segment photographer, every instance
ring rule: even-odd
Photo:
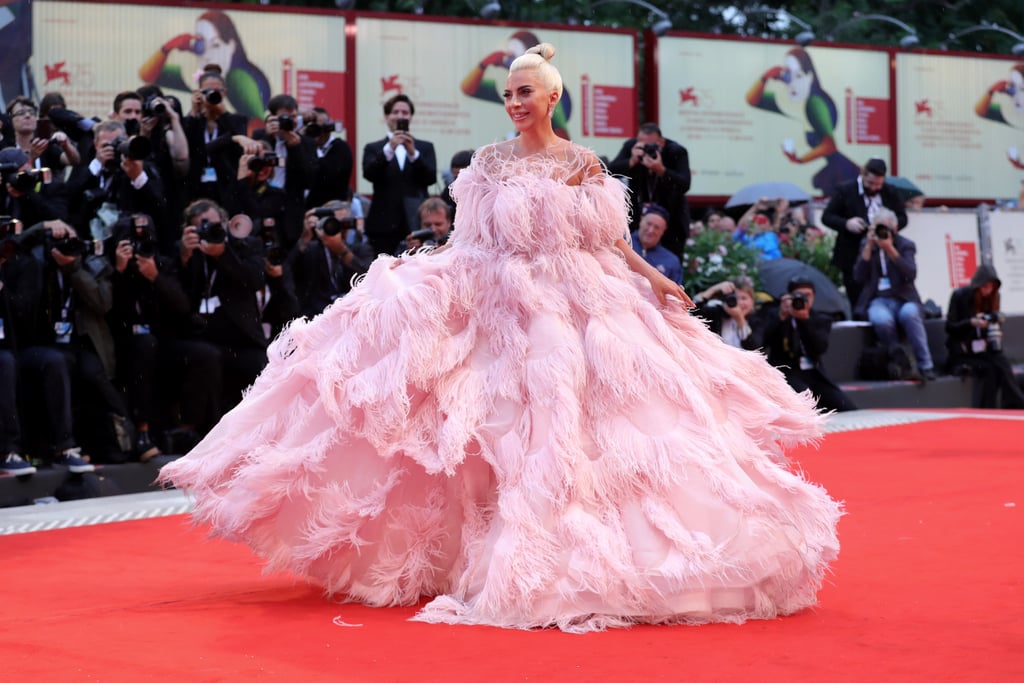
[[[271,152],[281,161],[273,167],[273,172],[268,180],[271,186],[284,190],[286,198],[284,219],[279,224],[279,228],[284,228],[283,235],[286,246],[291,247],[298,240],[305,208],[305,195],[312,179],[311,173],[316,157],[316,145],[311,137],[298,134],[303,126],[302,118],[298,114],[298,104],[291,95],[276,95],[270,99],[267,105],[268,115],[265,120],[265,129],[254,131],[252,139],[269,143]]]
[[[99,253],[103,250],[98,243],[79,238],[72,227],[60,221],[48,221],[26,229],[20,240],[21,247],[34,253],[43,265],[41,293],[31,332],[22,336],[30,345],[45,348],[50,353],[27,359],[31,370],[37,373],[49,406],[51,419],[56,419],[62,428],[71,424],[72,382],[81,383],[100,401],[83,400],[77,405],[80,410],[91,414],[92,419],[81,423],[77,433],[95,445],[94,454],[113,462],[123,462],[132,455],[134,430],[124,397],[113,382],[116,372],[116,357],[114,343],[106,318],[112,304],[111,264]],[[58,447],[69,448],[63,441],[72,437],[58,429]],[[61,362],[53,363],[52,350],[57,350]],[[107,429],[96,428],[105,424]]]
[[[218,68],[208,66],[199,78],[199,88],[192,93],[190,114],[185,117],[182,124],[188,143],[189,166],[186,197],[193,199],[206,198],[222,203],[228,185],[236,173],[239,157],[243,154],[260,154],[260,145],[246,135],[248,122],[245,116],[227,112],[224,98],[228,90]]]
[[[50,170],[46,168],[33,169],[28,154],[16,146],[0,150],[0,213],[19,219],[25,225],[30,225],[47,220],[62,220],[67,218],[66,189],[63,183],[53,183]]]
[[[1002,349],[1002,328],[1006,318],[1000,311],[1000,281],[993,267],[984,263],[978,267],[969,285],[957,289],[951,294],[946,319],[947,347],[949,352],[948,367],[955,373],[968,372],[976,376],[972,398],[972,408],[1024,408],[1024,394]]]
[[[74,144],[64,132],[57,130],[49,120],[38,118],[36,104],[30,99],[19,95],[8,104],[6,110],[11,122],[14,138],[14,144],[28,154],[31,169],[49,168],[62,179],[61,172],[68,166],[75,166],[81,163],[81,158]]]
[[[178,226],[172,218],[182,214],[187,198],[187,180],[189,169],[189,155],[188,142],[182,125],[183,113],[178,98],[164,95],[157,86],[144,86],[137,91],[141,101],[140,136],[149,140],[153,148],[149,159],[155,166],[164,186],[167,212],[161,216],[152,216],[157,225],[159,246],[162,253],[172,255],[178,234]]]
[[[663,137],[661,130],[656,123],[648,122],[640,126],[636,137],[626,141],[617,156],[607,165],[610,173],[628,178],[631,201],[631,232],[638,229],[642,208],[645,204],[654,203],[666,208],[669,214],[668,227],[662,241],[665,247],[681,258],[690,232],[690,219],[686,195],[691,185],[691,174],[687,149],[675,141]]]
[[[166,207],[163,184],[154,166],[146,160],[152,151],[148,139],[137,136],[128,138],[123,124],[117,121],[106,121],[94,126],[94,158],[86,165],[76,169],[68,182],[70,194],[78,200],[74,211],[76,230],[101,241],[109,237],[116,222],[122,213],[143,213],[154,216],[165,215]]]
[[[229,224],[227,212],[214,202],[205,199],[192,202],[185,210],[186,221],[180,244],[181,279],[190,300],[190,309],[197,328],[198,338],[215,345],[220,352],[223,369],[223,410],[229,409],[240,399],[242,390],[249,386],[265,365],[267,339],[261,324],[255,295],[266,283],[261,241],[242,225],[234,228]]]
[[[755,295],[753,282],[749,277],[743,276],[731,280],[727,280],[716,284],[692,297],[697,309],[694,314],[704,319],[711,331],[721,336],[726,343],[732,346],[749,350],[755,350],[761,347],[761,335],[754,325],[757,321],[755,314]]]
[[[399,256],[407,252],[415,252],[422,248],[440,246],[446,243],[450,235],[452,224],[448,204],[439,197],[430,197],[421,203],[418,209],[419,229],[409,234],[399,245],[394,255]]]
[[[265,284],[256,294],[257,309],[259,313],[261,326],[268,342],[275,338],[288,323],[300,316],[300,305],[296,293],[292,265],[286,258],[287,252],[280,240],[274,218],[264,218],[257,224],[263,245]],[[243,214],[238,214],[231,219],[238,224],[248,223],[248,229],[253,230],[251,219]]]
[[[290,231],[286,222],[287,193],[284,189],[271,185],[270,180],[284,161],[273,152],[271,144],[267,139],[259,140],[260,154],[244,154],[240,157],[236,175],[231,184],[224,207],[230,216],[245,214],[257,225],[261,225],[265,219],[271,221],[275,230],[275,242],[280,245],[289,247],[296,241],[299,231],[298,227]]]
[[[310,119],[303,128],[302,133],[315,143],[315,151],[313,169],[311,174],[309,192],[306,198],[306,206],[311,209],[320,206],[331,200],[349,201],[352,195],[351,188],[354,159],[351,148],[347,141],[338,135],[343,129],[340,122],[332,121],[328,112],[319,106],[312,110]]]
[[[780,242],[776,229],[782,216],[788,209],[788,201],[782,198],[774,200],[767,198],[761,198],[748,209],[741,218],[736,229],[733,234],[734,241],[758,249],[761,253],[764,259],[772,259],[781,258]]]
[[[213,368],[203,365],[202,356],[195,358],[184,348],[173,341],[173,337],[186,326],[190,314],[188,298],[178,278],[173,259],[159,252],[156,228],[151,217],[144,214],[133,214],[122,218],[114,227],[109,253],[114,267],[112,279],[113,305],[108,317],[117,352],[119,374],[132,408],[132,416],[136,424],[135,455],[144,462],[159,454],[158,439],[151,435],[151,425],[159,421],[161,388],[171,378],[186,385],[204,381]]]
[[[824,374],[820,362],[828,347],[832,321],[831,317],[814,311],[815,288],[813,282],[797,275],[787,283],[787,294],[782,296],[778,306],[769,306],[762,310],[762,342],[768,361],[782,372],[790,386],[797,392],[810,390],[815,397],[818,408],[824,410],[847,411],[856,409],[855,405],[836,383]]]
[[[303,234],[288,258],[288,263],[295,278],[297,294],[302,315],[311,317],[320,313],[335,300],[345,295],[351,288],[352,277],[366,272],[375,256],[371,247],[362,239],[356,219],[352,217],[350,204],[346,202],[332,201],[317,209],[306,212]]]
[[[899,234],[899,219],[894,212],[886,208],[879,208],[875,214],[874,221],[863,239],[859,256],[853,266],[853,277],[861,291],[854,309],[855,317],[866,317],[871,323],[879,343],[895,355],[900,345],[900,330],[904,332],[916,358],[918,378],[923,381],[930,381],[936,378],[925,330],[920,296],[914,285],[917,273],[915,243]]]

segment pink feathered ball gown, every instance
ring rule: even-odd
[[[839,504],[788,466],[782,448],[819,437],[823,421],[809,395],[797,395],[760,354],[729,347],[674,300],[660,306],[646,279],[630,271],[614,243],[627,226],[625,186],[613,177],[582,178],[593,153],[574,145],[561,155],[515,158],[493,146],[482,149],[454,184],[459,220],[447,251],[408,257],[398,268],[381,256],[351,293],[315,318],[295,322],[271,345],[269,365],[243,398],[190,454],[164,467],[160,480],[189,490],[195,501],[194,518],[228,539],[245,541],[275,569],[310,578],[338,598],[379,606],[410,605],[432,597],[415,618],[420,621],[585,631],[642,623],[698,623],[775,617],[811,606],[837,547]]]

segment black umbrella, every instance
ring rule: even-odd
[[[748,207],[754,204],[761,198],[766,198],[773,201],[780,198],[788,200],[792,206],[809,201],[811,198],[810,194],[795,184],[784,181],[772,181],[756,183],[743,187],[731,196],[724,207],[728,209],[739,207]]]
[[[815,292],[814,309],[834,317],[851,318],[851,305],[847,298],[827,276],[816,268],[804,262],[788,258],[781,258],[763,261],[759,270],[760,278],[763,290],[777,299],[786,293],[788,282],[795,276],[806,278],[814,284]]]

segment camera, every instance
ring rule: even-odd
[[[142,113],[143,117],[160,117],[162,118],[167,116],[167,104],[163,99],[154,95],[147,98],[144,102],[142,108]]]
[[[645,155],[652,158],[657,157],[660,151],[660,146],[656,143],[645,143],[643,149]]]
[[[723,296],[724,305],[728,308],[735,308],[738,304],[738,299],[735,293],[731,293]]]
[[[435,241],[435,236],[432,229],[420,229],[413,232],[409,235],[409,240],[416,240],[422,242],[431,242]]]
[[[51,230],[47,230],[45,234],[47,249],[55,249],[65,256],[80,257],[90,254],[102,254],[102,242],[91,240],[84,240],[77,237],[68,236],[60,238],[54,238]]]
[[[144,214],[136,214],[131,217],[132,225],[132,230],[130,240],[130,244],[135,256],[140,256],[146,258],[153,258],[157,250],[157,246],[155,230],[150,217]]]
[[[43,167],[43,168],[20,171],[18,166],[11,164],[0,166],[0,176],[4,182],[8,184],[15,190],[23,194],[33,192],[37,184],[41,183],[45,185],[50,183],[52,178],[52,174],[49,168]]]
[[[409,119],[397,119],[396,122],[396,131],[407,132],[409,131]]]
[[[225,242],[227,238],[227,231],[221,222],[211,222],[207,219],[203,219],[199,226],[196,227],[196,233],[200,240],[212,244],[221,244]]]
[[[201,93],[208,104],[215,105],[219,104],[223,101],[223,97],[221,93],[218,89],[210,88],[206,88],[201,91]]]
[[[108,163],[108,167],[113,169],[119,167],[123,159],[127,158],[134,161],[142,161],[149,157],[152,151],[152,144],[148,138],[136,135],[129,137],[119,137],[107,144],[114,149],[114,156]]]
[[[296,126],[296,121],[293,116],[285,114],[277,115],[277,120],[280,131],[290,132],[295,130]]]
[[[278,266],[284,263],[286,256],[285,250],[280,244],[277,239],[276,222],[274,218],[264,218],[261,222],[261,236],[264,246],[265,258],[271,265]]]
[[[332,236],[340,234],[347,230],[356,228],[357,224],[355,217],[346,217],[338,220],[334,215],[334,212],[329,210],[329,215],[322,216],[316,225],[317,229],[322,231],[325,235]],[[319,209],[316,211],[323,211],[323,209]]]
[[[791,296],[791,308],[794,310],[803,310],[807,307],[808,299],[802,294],[798,292],[794,292]]]
[[[874,233],[877,239],[888,239],[891,233],[889,228],[885,225],[881,224],[874,225]]]
[[[279,157],[276,153],[268,152],[262,156],[249,159],[248,164],[248,168],[251,172],[256,173],[266,168],[274,168],[282,165],[283,159]]]

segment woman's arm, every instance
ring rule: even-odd
[[[619,239],[614,244],[623,255],[630,270],[644,276],[651,284],[653,290],[659,301],[663,304],[667,304],[667,296],[672,296],[679,299],[686,308],[695,308],[694,303],[684,290],[682,286],[672,281],[655,268],[649,264],[623,240]]]

